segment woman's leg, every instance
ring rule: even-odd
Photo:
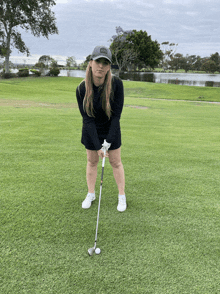
[[[123,165],[121,161],[121,148],[119,148],[115,150],[109,150],[109,161],[113,169],[113,174],[119,191],[119,195],[125,195],[125,177]]]
[[[94,193],[95,189],[96,180],[97,176],[97,166],[99,161],[99,157],[97,153],[97,151],[89,150],[87,150],[87,163],[86,176],[88,189],[88,193]]]

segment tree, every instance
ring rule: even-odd
[[[195,61],[195,56],[189,56],[188,53],[185,57],[181,54],[178,53],[173,56],[175,57],[171,59],[176,59],[177,56],[178,60],[178,68],[176,69],[184,69],[186,73],[191,69],[193,68],[193,64]]]
[[[110,41],[112,42],[110,46],[111,50],[113,54],[113,62],[116,62],[118,66],[119,70],[119,73],[123,68],[126,69],[137,57],[137,52],[133,49],[135,48],[129,48],[128,44],[129,42],[126,38],[131,34],[133,34],[133,31],[128,31],[130,30],[125,31],[119,26],[120,27],[116,27],[116,31],[117,35],[112,36],[112,37]]]
[[[3,51],[2,53],[3,47],[2,48],[3,43],[3,28],[1,22],[0,23],[0,59],[3,55]]]
[[[208,73],[213,73],[215,72],[217,67],[216,68],[216,63],[212,60],[211,59],[207,59],[202,65],[201,70],[204,71]]]
[[[3,40],[4,36],[3,27],[0,21],[0,59],[4,57],[5,50],[4,49],[3,44],[4,38]],[[1,7],[0,10],[1,12]]]
[[[66,59],[66,66],[69,67],[75,67],[77,65],[76,62],[75,57],[73,56],[69,57]]]
[[[0,23],[1,25],[0,29],[2,40],[2,46],[4,50],[5,62],[5,73],[9,72],[9,62],[11,51],[11,46],[15,47],[19,52],[29,54],[29,50],[28,48],[22,39],[21,34],[18,30],[18,28],[23,29],[27,31],[31,31],[34,36],[38,37],[42,36],[48,38],[50,34],[55,34],[59,32],[56,26],[54,12],[50,11],[52,6],[56,5],[55,0],[0,0]]]
[[[189,70],[190,68],[190,70],[194,70],[197,59],[197,56],[196,55],[192,55],[188,56],[187,54],[188,63],[190,66]]]
[[[85,61],[79,65],[81,67],[79,68],[86,69],[88,65],[90,60],[91,60],[91,55],[89,55],[87,56]]]
[[[49,73],[50,76],[58,76],[60,72],[60,69],[58,68],[58,64],[56,60],[52,58],[51,59],[51,65]]]
[[[169,61],[167,61],[167,66],[171,66],[169,67],[176,72],[179,68],[180,70],[182,63],[183,65],[183,60],[184,58],[182,54],[178,53],[176,53],[173,57],[172,55]]]
[[[166,42],[161,43],[162,47],[162,55],[163,53],[162,60],[162,66],[164,70],[168,69],[169,63],[174,56],[175,53],[177,48],[178,44],[167,42],[169,41],[164,41]]]
[[[218,52],[216,52],[216,53],[211,55],[210,60],[214,61],[216,65],[216,71],[220,72],[220,56]]]
[[[15,65],[11,62],[9,62],[9,69],[11,69],[15,67]],[[5,60],[1,65],[0,67],[4,69],[5,67]]]
[[[58,68],[58,64],[57,60],[56,60],[52,58],[51,57],[51,62],[50,67],[53,68]]]
[[[44,68],[48,68],[50,64],[53,60],[53,58],[52,58],[48,55],[43,55],[39,58],[38,63],[40,64],[44,64]]]
[[[145,66],[145,67],[149,67],[154,69],[159,63],[162,57],[162,52],[160,49],[160,45],[157,41],[153,41],[151,40],[151,36],[146,33],[148,32],[144,31],[140,30],[140,31],[133,30],[133,32],[127,36],[126,40],[128,41],[128,45],[127,45],[129,49],[133,49],[137,53],[137,57],[134,61],[137,65],[139,68]]]
[[[181,61],[181,68],[185,70],[186,74],[192,67],[192,63],[193,61],[191,57],[191,55],[190,57],[187,53],[186,57],[183,57]]]
[[[34,67],[42,69],[45,68],[45,64],[42,62],[37,62],[34,66]]]
[[[0,43],[0,59],[4,57],[4,49]]]
[[[119,69],[123,67],[128,66],[132,63],[136,65],[138,68],[145,67],[149,67],[153,68],[157,66],[162,56],[162,53],[160,49],[159,42],[151,40],[151,36],[148,36],[147,31],[140,31],[132,30],[125,31],[120,27],[116,27],[116,31],[117,35],[111,38],[112,43],[110,47],[113,53],[115,59],[119,67]]]
[[[193,65],[192,69],[196,71],[201,71],[202,64],[203,62],[202,63],[202,58],[200,56],[196,56],[195,59],[195,61]]]
[[[193,55],[188,55],[188,54],[184,57],[182,54],[178,53],[176,53],[173,57],[172,55],[170,61],[168,61],[168,65],[169,65],[171,69],[176,71],[179,69],[184,69],[186,73],[190,70],[198,69],[196,68],[199,66],[199,62],[201,58],[199,56]]]

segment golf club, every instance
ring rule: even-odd
[[[97,238],[98,230],[99,217],[100,209],[101,197],[102,187],[104,171],[105,159],[105,157],[103,157],[102,162],[102,167],[101,182],[100,187],[99,202],[98,207],[97,222],[96,226],[95,241],[94,247],[88,249],[88,253],[91,257],[92,256],[96,249]],[[106,149],[104,149],[104,155],[106,155]]]

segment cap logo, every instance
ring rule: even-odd
[[[108,54],[108,53],[106,48],[101,48],[100,51],[100,53]]]

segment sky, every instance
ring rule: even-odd
[[[67,57],[74,56],[78,63],[83,62],[89,54],[91,54],[95,46],[102,45],[109,47],[111,37],[116,34],[116,27],[119,26],[124,30],[129,30],[146,31],[153,41],[158,41],[160,44],[166,41],[177,44],[176,53],[195,55],[199,55],[205,57],[220,51],[220,0],[56,0],[56,5],[52,9],[55,13],[57,26],[59,31],[59,35],[50,35],[49,40],[42,37],[38,38],[28,33],[20,31],[24,40],[32,55],[28,58],[24,55],[15,50],[12,51],[11,62],[36,63],[41,55],[49,55],[57,60],[59,64],[65,64]]]

